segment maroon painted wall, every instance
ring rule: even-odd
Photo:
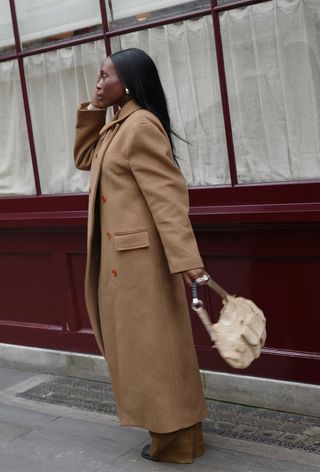
[[[318,339],[320,320],[317,296],[319,267],[320,181],[238,185],[237,174],[219,20],[219,12],[268,0],[248,0],[219,6],[217,0],[212,0],[210,8],[188,14],[118,30],[109,30],[104,0],[99,0],[103,32],[45,45],[41,48],[22,49],[14,0],[10,0],[16,52],[0,57],[0,62],[18,59],[20,76],[37,196],[0,197],[0,342],[92,353],[98,353],[86,313],[83,296],[83,282],[86,246],[85,238],[87,195],[41,195],[24,68],[23,58],[31,55],[105,38],[106,54],[110,54],[110,38],[133,31],[198,17],[212,13],[213,17],[218,69],[232,186],[211,188],[207,187],[191,190],[191,215],[202,255],[209,272],[230,292],[251,298],[264,310],[267,317],[268,336],[267,345],[261,357],[244,374],[319,383],[320,343]],[[207,369],[230,371],[210,345],[207,335],[195,315],[191,313],[195,339],[201,367]],[[220,308],[220,300],[205,291],[203,295],[215,319]]]
[[[319,341],[320,323],[318,297],[318,284],[320,268],[320,223],[220,223],[215,223],[195,226],[198,243],[207,268],[217,281],[231,293],[237,294],[253,299],[264,311],[267,317],[268,339],[262,356],[249,368],[238,373],[281,379],[314,383],[320,383],[320,348]],[[98,351],[89,324],[84,304],[83,284],[86,250],[86,233],[84,221],[79,219],[76,225],[52,225],[46,227],[24,226],[0,229],[0,261],[1,273],[0,296],[1,301],[0,324],[0,342],[96,354]],[[193,311],[191,314],[200,366],[205,369],[232,372],[211,347],[209,338]],[[221,306],[219,298],[204,288],[202,295],[215,321]]]

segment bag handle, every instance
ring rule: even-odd
[[[198,315],[207,332],[214,343],[216,339],[213,327],[214,326],[211,321],[207,311],[204,306],[203,302],[198,297],[198,285],[207,285],[213,290],[222,298],[226,300],[228,299],[229,295],[219,284],[212,280],[209,274],[192,281],[192,302],[191,307]]]
[[[201,285],[206,285],[212,289],[214,291],[222,298],[226,300],[227,300],[230,295],[229,295],[227,291],[222,288],[218,283],[213,280],[209,274],[198,278],[195,280],[196,284]]]
[[[228,292],[224,289],[216,282],[210,278],[208,282],[207,283],[208,286],[214,291],[222,298],[226,300],[230,296]]]

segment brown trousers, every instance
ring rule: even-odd
[[[150,448],[150,454],[153,459],[159,461],[186,464],[193,463],[194,458],[202,455],[204,451],[201,422],[200,422],[190,427],[169,433],[155,433],[150,431],[150,433],[152,440]]]

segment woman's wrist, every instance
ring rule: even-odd
[[[182,272],[182,274],[183,278],[187,285],[192,286],[192,282],[195,280],[204,276],[207,275],[207,271],[203,267],[199,267],[199,268],[192,269]]]

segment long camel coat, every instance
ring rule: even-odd
[[[89,196],[87,264],[86,268],[85,293],[87,309],[99,348],[107,360],[121,425],[142,427],[154,432],[165,433],[188,427],[200,421],[206,416],[206,411],[181,271],[203,266],[188,216],[188,194],[184,179],[173,159],[169,140],[160,122],[154,115],[131,100],[105,125],[105,111],[88,111],[85,103],[78,109],[75,148],[75,164],[79,169],[91,171]]]

